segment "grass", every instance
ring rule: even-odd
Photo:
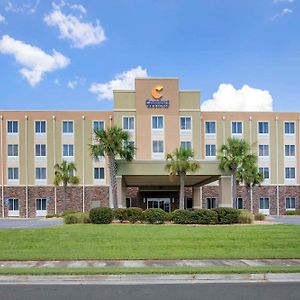
[[[102,274],[103,275],[136,274],[243,274],[266,273],[300,273],[300,266],[264,266],[262,267],[188,267],[170,267],[166,268],[160,267],[132,268],[115,268],[117,267],[109,268],[0,268],[0,275],[98,275]]]
[[[50,228],[32,229],[6,229],[0,230],[0,260],[71,260],[76,259],[80,260],[89,259],[210,259],[232,259],[243,258],[247,259],[264,258],[300,258],[300,226],[294,225],[254,225],[232,226],[200,226],[166,225],[107,225],[78,224],[74,225],[63,225]]]

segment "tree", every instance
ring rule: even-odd
[[[194,160],[193,159],[194,155],[192,150],[190,149],[178,148],[171,153],[167,154],[166,159],[166,164],[165,169],[169,172],[171,176],[179,176],[180,182],[180,188],[179,207],[180,209],[184,209],[184,196],[185,178],[188,172],[194,172],[200,167],[198,162]]]
[[[108,157],[110,177],[110,188],[112,192],[113,204],[114,208],[118,208],[117,197],[117,181],[116,183],[117,165],[116,158],[118,157],[127,161],[133,160],[136,149],[134,145],[130,140],[129,133],[118,127],[114,126],[104,130],[105,129],[95,130],[94,133],[94,144],[89,145],[92,158],[98,159],[102,156],[106,156]]]
[[[219,167],[221,171],[229,171],[233,177],[232,192],[233,204],[235,205],[236,200],[238,179],[238,174],[245,176],[245,170],[249,171],[249,162],[253,162],[258,159],[255,154],[250,154],[250,145],[246,140],[242,139],[232,138],[228,138],[227,143],[222,145],[220,151],[221,155],[217,156],[220,161]]]
[[[78,185],[79,183],[79,178],[73,174],[76,170],[75,164],[72,162],[63,161],[63,162],[59,164],[57,162],[54,167],[55,171],[54,184],[56,186],[60,186],[58,185],[63,184],[63,211],[67,210],[66,209],[66,193],[67,187],[69,184]]]

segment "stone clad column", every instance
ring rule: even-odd
[[[193,205],[193,209],[201,209],[202,207],[202,194],[201,187],[193,187],[192,189]]]
[[[219,207],[233,207],[232,198],[232,176],[221,176],[219,180],[220,196],[219,203]]]

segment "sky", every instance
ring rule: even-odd
[[[58,0],[54,1],[42,0],[0,0],[0,110],[109,110],[113,108],[112,89],[134,89],[134,77],[179,77],[181,90],[201,90],[202,110],[253,111],[300,111],[300,0],[105,0]]]

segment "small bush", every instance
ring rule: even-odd
[[[73,214],[81,212],[79,211],[71,210],[67,210],[65,211],[60,215],[63,217],[69,214]]]
[[[128,213],[126,208],[117,208],[113,210],[113,215],[114,219],[118,220],[122,223],[124,223],[122,222],[128,220]]]
[[[257,221],[261,221],[265,220],[265,215],[261,213],[257,213],[254,215],[254,219]]]
[[[56,218],[63,217],[59,214],[48,214],[44,217],[49,218]]]
[[[171,219],[174,223],[179,224],[191,224],[195,223],[195,214],[193,211],[177,209],[177,210],[174,211],[173,210]]]
[[[300,215],[300,209],[295,209],[297,210],[290,211],[286,211],[286,215]]]
[[[165,213],[165,221],[172,221],[172,213]]]
[[[143,213],[143,219],[147,222],[151,224],[163,224],[166,219],[166,212],[159,208],[151,208],[146,210]]]
[[[67,224],[74,224],[78,223],[78,219],[76,215],[74,214],[68,214],[64,216],[64,223]]]
[[[243,224],[251,224],[253,222],[254,218],[253,214],[248,211],[249,210],[241,210],[239,215],[238,218],[238,223]]]
[[[139,221],[143,221],[143,212],[141,208],[136,207],[132,207],[127,209],[128,219],[130,223],[135,223]]]
[[[195,220],[197,224],[216,224],[218,221],[218,215],[216,211],[205,209],[194,210],[195,218]]]
[[[216,212],[218,216],[218,224],[233,224],[238,223],[238,219],[240,212],[238,209],[223,207],[221,208],[219,208],[211,209]]]
[[[92,223],[97,224],[108,224],[112,222],[113,218],[113,214],[112,209],[104,207],[102,207],[92,208],[89,214],[90,219]]]

